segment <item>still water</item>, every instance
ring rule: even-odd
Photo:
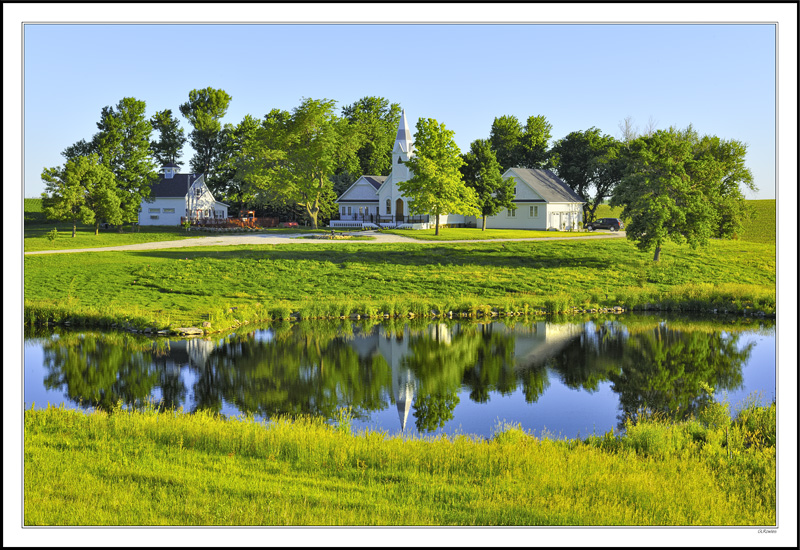
[[[570,319],[522,321],[511,319],[493,323],[396,321],[377,324],[347,321],[283,324],[205,338],[183,339],[151,338],[123,333],[82,331],[26,335],[24,359],[25,407],[64,403],[68,408],[112,408],[118,401],[135,406],[152,399],[163,407],[187,410],[209,409],[231,417],[245,413],[265,420],[278,415],[314,414],[331,419],[341,407],[351,407],[355,428],[412,435],[467,434],[490,438],[501,422],[513,423],[538,436],[578,438],[622,428],[625,417],[647,409],[679,418],[692,413],[709,398],[704,386],[714,387],[717,400],[727,398],[734,408],[753,395],[766,404],[775,398],[775,332],[773,321],[740,320],[727,321],[628,315],[577,322]]]

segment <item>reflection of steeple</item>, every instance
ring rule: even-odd
[[[408,414],[414,399],[417,386],[417,381],[411,370],[403,365],[403,359],[409,352],[408,348],[410,339],[409,328],[405,326],[402,333],[391,334],[381,327],[378,348],[381,354],[390,366],[392,378],[392,393],[397,406],[402,431],[405,430]]]
[[[406,371],[405,381],[401,378],[405,377],[401,374],[397,374],[395,400],[396,398],[397,407],[401,424],[401,430],[405,431],[408,414],[414,398],[414,382],[411,376],[410,371]]]

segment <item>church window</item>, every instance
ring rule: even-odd
[[[391,201],[392,200],[388,199],[386,201],[386,213],[387,215],[391,215]]]
[[[403,160],[402,157],[398,157],[398,164],[403,164]]]

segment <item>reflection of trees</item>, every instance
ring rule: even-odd
[[[701,383],[729,391],[742,385],[742,368],[750,354],[752,344],[739,351],[739,336],[707,329],[693,331],[685,321],[677,331],[664,325],[635,326],[629,330],[619,323],[588,323],[576,330],[537,332],[522,345],[522,333],[536,327],[508,328],[502,324],[446,324],[394,326],[393,353],[381,356],[377,327],[359,330],[355,337],[351,327],[340,324],[308,323],[277,325],[273,330],[234,335],[215,343],[199,340],[168,343],[122,334],[67,333],[56,339],[42,339],[46,367],[45,388],[64,390],[71,401],[110,410],[119,400],[130,406],[146,400],[160,387],[164,407],[179,407],[188,397],[181,370],[188,369],[195,374],[192,408],[220,411],[225,400],[235,405],[240,411],[267,416],[312,414],[332,418],[337,408],[350,405],[356,417],[387,408],[391,399],[393,374],[413,380],[414,420],[420,431],[436,430],[452,419],[461,389],[467,388],[472,402],[488,402],[495,391],[504,396],[521,388],[528,403],[535,403],[548,387],[553,374],[569,387],[594,392],[607,380],[619,397],[622,417],[644,410],[685,415],[696,410],[705,396]],[[517,347],[525,348],[524,363],[516,364]]]
[[[362,414],[358,412],[385,408],[387,404],[385,397],[386,388],[391,384],[389,368],[385,360],[379,357],[361,358],[347,341],[334,335],[327,338],[292,327],[292,329],[278,333],[268,342],[256,340],[253,334],[241,335],[222,343],[211,352],[201,370],[195,393],[198,403],[214,404],[223,398],[233,403],[243,412],[272,416],[278,414],[294,416],[304,414],[322,415],[331,418],[338,407],[351,406],[356,417]]]
[[[48,371],[43,384],[48,389],[63,389],[70,400],[78,404],[110,410],[121,400],[126,404],[140,404],[148,399],[159,380],[159,374],[152,363],[149,343],[142,343],[124,335],[108,334],[64,334],[58,339],[43,340],[43,346],[45,367]]]
[[[453,411],[460,401],[460,399],[455,391],[451,391],[444,394],[434,394],[418,395],[414,402],[414,410],[415,424],[419,432],[431,432],[445,425],[448,421],[453,419]]]
[[[704,404],[705,394],[701,382],[718,389],[731,390],[740,387],[742,383],[742,367],[749,357],[753,343],[738,351],[738,335],[715,332],[690,332],[673,330],[661,325],[653,329],[636,332],[625,340],[619,360],[620,370],[609,375],[613,390],[619,394],[622,416],[619,424],[623,424],[626,416],[635,416],[639,411],[658,412],[683,417],[695,411]]]

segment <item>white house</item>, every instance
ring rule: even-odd
[[[510,168],[503,175],[504,180],[513,177],[516,183],[514,203],[517,208],[513,210],[503,209],[497,216],[487,216],[486,228],[553,230],[578,230],[578,222],[583,222],[583,200],[559,178],[552,171],[543,169]]]
[[[150,199],[141,203],[139,214],[139,225],[180,225],[182,217],[194,220],[219,219],[226,219],[228,215],[228,205],[215,200],[205,183],[203,174],[181,174],[175,172],[179,167],[175,164],[170,163],[163,167],[163,176],[160,181],[152,186]]]
[[[414,155],[411,133],[403,110],[392,154],[392,170],[389,176],[363,175],[337,199],[340,220],[330,220],[331,227],[388,227],[426,229],[435,224],[435,217],[426,215],[409,216],[409,199],[399,191],[398,184],[411,178],[412,174],[405,163]],[[516,211],[503,211],[487,218],[487,228],[506,228],[547,230],[576,229],[578,222],[582,221],[582,200],[561,180],[549,170],[535,170],[520,168],[511,168],[504,173],[503,178],[514,177],[516,182]],[[439,225],[479,226],[479,217],[453,214],[440,216]]]

